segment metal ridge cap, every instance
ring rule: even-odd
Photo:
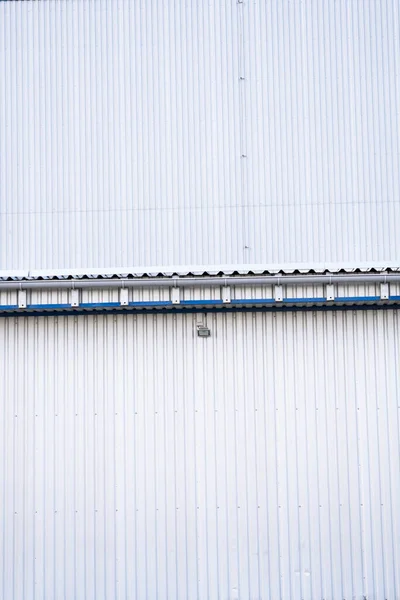
[[[243,276],[271,276],[328,275],[374,273],[395,273],[400,272],[400,264],[388,262],[386,263],[361,263],[357,265],[351,264],[323,263],[310,265],[304,264],[243,264],[229,265],[165,266],[99,269],[66,269],[44,270],[0,270],[0,281],[34,281],[111,280],[133,279],[144,280],[155,278],[182,278],[209,277],[216,278],[232,276],[236,277]]]

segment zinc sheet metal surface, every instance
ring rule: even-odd
[[[131,2],[127,0],[51,0],[34,2],[0,2],[0,269],[70,269],[160,265],[277,264],[379,264],[397,260],[400,254],[399,137],[400,10],[398,0],[308,0],[293,3],[288,0],[196,2]]]
[[[2,598],[113,598],[330,599],[399,598],[400,527],[399,400],[399,313],[391,310],[363,312],[207,315],[211,338],[197,338],[198,315],[101,316],[0,319],[1,458],[0,463],[0,588]]]

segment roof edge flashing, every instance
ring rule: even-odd
[[[249,275],[298,275],[356,273],[365,273],[400,272],[400,264],[389,261],[385,263],[361,263],[357,264],[347,263],[321,263],[308,265],[300,263],[292,264],[245,264],[223,265],[193,265],[130,267],[117,267],[106,269],[91,268],[83,269],[4,270],[0,270],[0,280],[43,280],[118,279],[140,279],[170,277],[187,277],[210,276],[215,277]]]
[[[50,279],[39,278],[9,279],[0,279],[0,290],[53,289],[96,289],[119,288],[180,287],[231,286],[278,285],[311,285],[316,284],[323,285],[336,283],[341,284],[373,284],[400,283],[400,273],[387,270],[383,272],[330,273],[319,274],[309,273],[305,275],[297,274],[284,274],[242,275],[190,276],[128,278],[116,276],[112,278],[78,278],[60,279],[56,278]]]

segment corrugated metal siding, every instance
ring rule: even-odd
[[[170,265],[364,263],[371,264],[394,261],[400,256],[399,139],[400,10],[398,0],[364,1],[306,0],[298,3],[285,0],[204,3],[52,0],[36,2],[0,2],[0,269],[44,269]]]
[[[399,598],[400,529],[399,394],[399,313],[389,311],[367,312],[207,315],[212,337],[203,340],[195,335],[199,315],[153,316],[106,316],[0,319],[1,452],[0,469],[0,589],[2,598],[154,598],[327,599]]]

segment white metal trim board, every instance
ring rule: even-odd
[[[400,597],[400,547],[399,312],[390,310],[323,313],[176,315],[9,318],[0,320],[0,596],[5,599],[57,598],[214,599],[362,600]],[[209,337],[198,336],[198,326],[211,332]]]

